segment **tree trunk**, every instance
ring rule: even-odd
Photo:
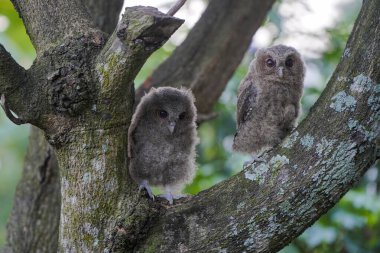
[[[46,141],[42,131],[34,127],[32,127],[29,143],[36,145],[29,145],[25,162],[22,178],[16,190],[14,204],[7,228],[7,252],[56,252],[58,244],[58,233],[61,197],[60,192],[60,188],[58,166],[52,147]]]
[[[60,184],[58,163],[53,149],[46,140],[43,131],[33,126],[31,129],[27,153],[21,180],[16,190],[12,212],[7,225],[7,243],[4,250],[8,252],[57,252],[58,246],[58,239],[61,198]],[[122,0],[115,0],[97,3],[97,1],[91,0],[86,0],[86,5],[98,26],[106,33],[111,33],[115,27],[118,21],[120,11],[124,1]]]
[[[38,2],[15,0],[14,3],[25,23],[28,32],[37,50],[37,59],[30,70],[24,71],[14,62],[4,48],[0,46],[0,93],[5,94],[7,106],[19,116],[20,121],[32,123],[43,130],[56,151],[59,164],[62,202],[60,212],[59,239],[59,251],[88,252],[108,251],[115,252],[215,252],[272,252],[282,248],[303,231],[325,212],[330,209],[376,159],[376,150],[379,139],[380,99],[380,48],[380,35],[376,25],[380,22],[380,3],[375,0],[364,2],[343,57],[327,87],[309,115],[295,131],[279,146],[264,156],[266,162],[254,164],[232,178],[194,196],[178,202],[170,208],[159,201],[153,202],[137,192],[137,188],[128,175],[126,156],[127,139],[126,135],[132,112],[134,98],[133,81],[140,68],[151,53],[162,45],[178,27],[182,21],[147,7],[128,8],[117,28],[109,38],[92,21],[80,0]],[[52,160],[49,146],[45,145],[45,149],[39,151],[45,162],[41,167],[43,182],[56,172],[49,170]],[[21,231],[15,230],[15,236],[11,237],[9,250],[23,250],[13,245],[21,240]],[[19,204],[12,217],[29,216],[28,224],[35,219],[29,212],[21,213]],[[47,192],[43,191],[42,203],[50,203]],[[18,200],[24,203],[22,191],[18,190]],[[37,250],[43,251],[55,248],[53,244]],[[54,214],[41,211],[56,222]],[[39,240],[29,240],[33,244]],[[8,87],[9,80],[14,84]],[[43,240],[48,238],[41,233]],[[60,6],[60,12],[55,11]]]

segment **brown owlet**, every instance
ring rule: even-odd
[[[184,185],[191,182],[195,173],[195,147],[198,142],[196,127],[196,108],[194,104],[194,98],[190,90],[167,87],[156,88],[152,88],[141,100],[137,107],[132,119],[128,134],[129,138],[128,155],[130,160],[129,169],[131,177],[139,184],[140,190],[144,188],[146,189],[150,197],[155,198],[149,186],[158,186],[164,188],[165,192],[163,196],[172,204],[177,195],[182,189]]]
[[[285,136],[295,127],[295,123],[300,111],[300,100],[302,95],[305,72],[305,65],[299,53],[294,48],[282,45],[278,45],[272,47],[261,49],[256,52],[255,58],[250,65],[248,73],[242,81],[240,85],[238,93],[237,112],[237,132],[234,137],[233,150],[252,154],[254,161],[259,153],[280,143]]]

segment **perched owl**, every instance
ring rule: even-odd
[[[303,90],[303,84],[305,72],[305,67],[300,55],[294,48],[282,45],[278,45],[271,47],[258,50],[255,58],[250,65],[248,73],[241,83],[238,91],[237,114],[237,132],[234,137],[233,148],[235,151],[249,153],[257,160],[257,154],[280,143],[285,136],[293,129],[300,110],[300,101]]]
[[[194,104],[194,98],[190,90],[163,87],[158,89],[153,88],[143,97],[137,107],[132,119],[128,134],[129,138],[128,155],[130,160],[129,169],[131,177],[139,184],[140,190],[144,188],[146,189],[150,197],[154,199],[150,186],[158,186],[164,188],[165,193],[162,197],[165,197],[171,205],[176,196],[182,189],[184,185],[191,182],[195,173],[195,147],[198,142],[196,130],[196,108]]]

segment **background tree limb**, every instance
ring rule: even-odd
[[[82,32],[94,28],[95,24],[90,21],[88,13],[86,10],[83,2],[79,0],[57,0],[39,1],[17,0],[11,0],[23,21],[29,36],[36,50],[38,55],[53,45],[62,41],[64,37],[71,36],[81,35]]]
[[[7,226],[7,241],[6,252],[57,252],[58,240],[58,233],[61,198],[58,165],[52,147],[48,144],[42,131],[32,126],[31,134],[29,140],[30,144],[28,149],[24,167],[23,176],[17,188],[14,202],[14,206]]]
[[[136,92],[137,100],[147,91],[152,87],[162,86],[187,87],[191,88],[195,96],[198,112],[202,114],[207,114],[211,112],[213,106],[223,91],[228,81],[241,61],[251,41],[253,35],[263,22],[274,1],[244,0],[239,1],[227,0],[212,0],[198,22],[189,33],[186,39],[173,53],[166,61],[157,68],[154,72]]]

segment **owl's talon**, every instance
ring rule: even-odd
[[[260,157],[256,155],[252,155],[252,160],[251,160],[244,162],[243,167],[244,169],[251,166],[253,163],[257,162],[262,163],[267,161],[265,159]]]
[[[139,188],[139,192],[144,189],[146,190],[150,198],[154,200],[155,198],[149,185],[147,181],[145,180],[144,180],[140,183]]]
[[[164,198],[168,201],[170,205],[173,205],[173,200],[175,199],[173,195],[169,192],[167,192],[167,193],[159,195],[159,197]]]
[[[184,194],[179,194],[177,195],[172,195],[173,197],[173,199],[178,200],[179,199],[188,197],[188,195]]]

